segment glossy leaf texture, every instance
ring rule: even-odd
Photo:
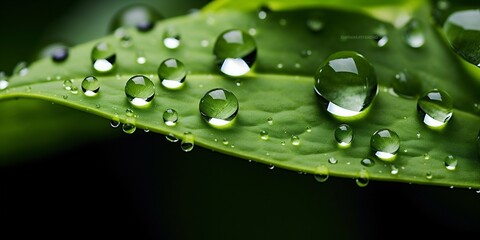
[[[114,34],[73,47],[66,62],[55,62],[47,58],[31,63],[26,74],[16,74],[9,79],[9,86],[0,92],[0,99],[33,98],[55,103],[129,125],[131,132],[133,126],[163,135],[173,135],[181,141],[172,144],[180,145],[185,142],[233,156],[299,172],[349,178],[358,178],[365,182],[373,180],[471,188],[480,188],[480,163],[477,146],[480,117],[479,75],[466,70],[463,61],[451,51],[442,33],[431,21],[429,5],[422,5],[411,16],[419,22],[419,30],[425,41],[421,47],[411,47],[406,41],[407,29],[365,14],[348,10],[324,8],[300,8],[269,11],[266,18],[259,18],[257,10],[216,9],[159,21],[149,32],[126,28],[123,37]],[[343,50],[355,51],[363,55],[374,66],[380,90],[365,116],[350,120],[334,118],[325,110],[314,90],[314,74],[318,67],[331,54]],[[406,69],[421,80],[421,93],[436,88],[446,90],[453,99],[453,116],[444,129],[436,130],[424,125],[417,112],[417,98],[404,98],[393,93],[392,83],[397,73]],[[257,55],[252,70],[244,76],[228,77],[219,71],[213,53],[214,44],[219,34],[230,29],[240,29],[252,35],[257,45]],[[200,100],[210,89],[225,88],[237,96],[239,108],[235,121],[225,128],[214,128],[204,121],[199,111]],[[394,161],[384,161],[375,157],[370,148],[370,139],[373,133],[384,128],[395,131],[400,139],[400,148]],[[125,84],[134,75],[143,75],[153,81],[155,94],[149,106],[139,108],[130,103],[125,93]],[[187,71],[184,86],[178,89],[168,89],[161,84],[157,72],[159,65],[168,58],[175,58],[183,63]],[[94,71],[90,52],[99,42],[106,42],[113,48],[116,56],[113,70],[105,73]],[[354,136],[349,148],[339,147],[335,139],[335,128],[346,122],[352,129]],[[94,76],[98,79],[100,88],[95,96],[85,96],[82,91],[82,80],[88,76]],[[165,32],[173,29],[180,34],[180,45],[172,50],[163,45]],[[173,127],[164,123],[164,112],[170,109],[177,111],[178,119]],[[386,35],[389,41],[380,47],[376,41],[379,27]],[[447,169],[444,162],[452,155],[458,162],[454,170]],[[368,157],[376,164],[365,166],[361,161]]]

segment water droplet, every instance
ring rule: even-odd
[[[268,13],[272,12],[271,11],[270,8],[269,8],[266,6],[261,6],[259,10],[258,9],[258,14],[257,14],[259,19],[262,20],[266,19],[268,15]]]
[[[469,10],[464,10],[453,12],[447,19],[444,24],[443,29],[450,44],[456,53],[468,62],[480,68],[480,9],[471,9]]]
[[[69,91],[73,94],[77,94],[78,92],[78,88],[76,86],[72,86],[71,90]]]
[[[306,132],[310,133],[311,131],[312,133],[312,127],[311,126],[307,126],[306,128]]]
[[[336,158],[332,157],[331,156],[328,160],[328,163],[333,164],[337,164],[338,162],[338,160]]]
[[[378,91],[378,87],[376,75],[373,67],[363,56],[356,52],[350,51],[341,51],[333,54],[328,57],[317,70],[315,74],[315,84],[314,88],[320,99],[326,106],[328,112],[338,117],[348,117],[355,116],[359,114],[371,105]]]
[[[125,112],[126,116],[130,117],[134,117],[134,113],[132,109],[128,108],[125,110]]]
[[[64,79],[63,85],[64,89],[70,91],[72,89],[73,83],[71,79],[66,79],[65,81]]]
[[[309,30],[315,33],[317,33],[321,31],[324,27],[324,23],[321,18],[317,17],[312,17],[307,20],[306,24]]]
[[[169,89],[179,89],[184,85],[187,74],[187,71],[184,65],[181,61],[174,58],[168,58],[161,63],[158,68],[157,73],[161,83],[163,86]]]
[[[257,46],[253,37],[241,30],[233,29],[222,32],[215,42],[214,49],[215,61],[221,72],[229,76],[239,76],[244,75],[249,72],[256,59],[257,53]]]
[[[140,3],[136,3],[125,6],[116,12],[111,22],[110,27],[110,32],[114,32],[117,28],[122,27],[126,28],[133,27],[142,32],[148,31],[152,29],[157,21],[162,20],[164,17],[154,8],[148,5]]]
[[[181,149],[186,152],[189,152],[193,150],[194,146],[194,135],[190,132],[185,132],[183,136],[183,138],[180,145],[181,145]]]
[[[390,174],[395,175],[397,175],[399,173],[399,169],[394,165],[391,165],[391,167]]]
[[[446,169],[451,170],[455,170],[457,165],[458,161],[453,155],[447,155],[449,156],[445,157],[444,162]]]
[[[133,134],[136,130],[136,125],[132,122],[126,122],[122,124],[122,128],[123,132],[127,133],[128,134]]]
[[[224,145],[228,145],[229,143],[229,142],[227,138],[223,138],[222,141],[222,142]]]
[[[3,90],[7,88],[9,84],[8,79],[8,78],[5,73],[6,72],[1,71],[3,72],[0,72],[0,90]]]
[[[428,152],[427,152],[423,154],[425,160],[431,159],[430,158],[430,156]]]
[[[425,38],[423,27],[421,23],[418,19],[413,18],[404,26],[405,36],[405,40],[408,45],[413,48],[419,48],[423,46],[425,42]]]
[[[170,133],[171,134],[165,135],[165,136],[168,141],[173,142],[178,142],[179,140],[174,134]]]
[[[433,177],[433,175],[431,171],[427,171],[425,176],[426,176],[427,179],[432,179]]]
[[[317,166],[314,171],[314,177],[317,182],[324,182],[328,180],[329,176],[329,171],[327,167],[323,165],[319,165],[321,166]]]
[[[270,164],[266,167],[268,167],[268,169],[272,170],[276,167],[272,164]]]
[[[432,128],[443,128],[448,122],[451,118],[453,114],[453,102],[451,98],[448,93],[442,90],[436,89],[425,92],[422,97],[419,98],[417,102],[417,108],[420,117],[423,122],[428,126]]]
[[[400,139],[396,132],[388,129],[380,129],[375,132],[372,136],[370,142],[371,148],[374,154],[380,159],[386,161],[391,161],[395,160],[398,151],[400,147]]]
[[[147,59],[144,52],[142,50],[138,50],[136,53],[137,56],[136,61],[138,64],[142,64],[141,65],[146,63],[147,61]]]
[[[93,66],[94,69],[99,72],[104,73],[111,71],[114,68],[116,60],[116,54],[114,49],[109,43],[103,42],[99,42],[101,43],[96,44],[92,50],[91,53],[91,59]]]
[[[370,167],[375,165],[375,161],[373,159],[367,158],[365,158],[360,161],[363,166]]]
[[[348,147],[351,145],[353,138],[353,131],[351,127],[347,124],[341,124],[336,128],[334,133],[335,139],[339,146],[342,147]]]
[[[296,135],[292,135],[290,139],[291,144],[295,146],[301,145],[300,144],[300,138],[297,136]]]
[[[215,127],[221,127],[226,126],[231,124],[237,115],[239,107],[238,101],[235,95],[231,92],[225,89],[221,88],[214,88],[205,94],[200,101],[199,106],[199,110],[203,119],[211,125]]]
[[[301,57],[305,58],[308,57],[312,55],[312,51],[308,49],[304,50],[303,49],[300,53]]]
[[[267,131],[263,130],[260,132],[260,138],[263,140],[267,140],[269,139],[269,135]]]
[[[57,63],[65,61],[68,58],[69,54],[69,47],[62,43],[53,43],[48,45],[41,50],[39,56],[37,57],[41,58],[45,57],[49,57],[51,58],[53,62],[57,62]]]
[[[170,49],[174,49],[178,48],[181,42],[180,41],[180,35],[178,31],[174,28],[171,26],[166,28],[163,34],[163,43],[166,48]]]
[[[416,135],[417,138],[421,138],[421,133],[419,132],[417,132]]]
[[[15,66],[13,70],[13,74],[15,74],[19,76],[25,76],[27,75],[29,71],[27,62],[23,61],[21,61]]]
[[[369,181],[369,175],[368,171],[364,168],[362,168],[355,179],[357,186],[362,187],[366,187],[368,185]]]
[[[127,82],[125,86],[125,93],[128,99],[134,106],[141,107],[149,105],[153,99],[155,95],[155,91],[154,84],[150,79],[145,76],[141,75],[133,75]]]
[[[388,33],[386,28],[385,25],[381,25],[375,29],[373,34],[373,38],[375,46],[382,47],[384,47],[388,42]]]
[[[130,36],[125,29],[126,28],[120,27],[115,30],[114,35],[120,41],[121,45],[121,46],[126,48],[131,46],[132,44],[131,38]]]
[[[164,111],[163,116],[164,123],[168,126],[172,126],[176,125],[176,124],[178,120],[178,113],[173,109],[169,108]]]
[[[120,122],[118,114],[115,114],[113,118],[111,119],[110,124],[111,127],[116,128],[120,125]]]
[[[93,76],[86,76],[82,81],[81,86],[82,90],[86,96],[94,96],[98,93],[100,88],[100,84],[97,78]]]
[[[274,118],[270,117],[268,119],[267,117],[267,122],[269,125],[273,125],[273,119]]]
[[[404,70],[402,70],[395,75],[393,81],[392,80],[392,85],[394,92],[400,96],[407,98],[415,98],[419,95],[422,88],[420,80],[414,75],[410,71]]]

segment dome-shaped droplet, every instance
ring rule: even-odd
[[[100,86],[99,80],[96,77],[92,76],[86,76],[82,81],[81,86],[82,90],[86,96],[95,96],[99,92]]]
[[[370,167],[375,165],[375,161],[373,159],[367,158],[365,158],[360,161],[363,166]]]
[[[6,72],[1,71],[3,72],[0,72],[0,90],[3,90],[7,88],[9,84],[8,79],[5,73]]]
[[[451,118],[453,114],[453,102],[451,98],[448,93],[442,90],[437,89],[433,89],[425,93],[418,99],[417,103],[417,107],[421,120],[428,126],[434,128],[441,128],[445,126]]]
[[[321,65],[317,70],[314,77],[315,81],[314,88],[320,99],[326,106],[328,112],[339,117],[348,117],[355,116],[359,114],[371,105],[378,91],[378,87],[376,75],[373,67],[363,56],[356,52],[352,51],[340,51],[329,56]]]
[[[353,131],[351,127],[347,124],[341,124],[336,128],[334,133],[335,139],[339,146],[342,147],[347,147],[351,145],[353,138]]]
[[[456,53],[462,57],[462,58],[480,68],[480,9],[472,9],[470,10],[463,10],[452,13],[447,19],[444,24],[443,29],[450,44]]]
[[[253,37],[244,31],[236,29],[233,29],[222,32],[215,42],[214,49],[215,61],[221,72],[229,76],[240,76],[248,73],[255,62],[257,54],[257,46]]]
[[[187,74],[187,71],[184,65],[181,61],[174,58],[168,58],[162,62],[159,66],[157,71],[161,84],[165,87],[169,89],[179,89],[184,85]]]
[[[180,41],[180,34],[175,28],[171,27],[167,27],[164,31],[163,36],[163,44],[166,48],[170,49],[174,49],[178,48],[181,42]]]
[[[324,182],[328,180],[329,176],[329,170],[326,166],[322,165],[318,166],[317,166],[314,171],[314,177],[317,182]]]
[[[449,156],[445,157],[444,162],[445,168],[449,170],[455,170],[457,165],[458,161],[453,155],[447,155]]]
[[[267,140],[269,139],[269,135],[267,131],[265,130],[261,130],[260,133],[260,138],[263,140]]]
[[[178,120],[178,114],[176,110],[170,108],[166,110],[165,110],[163,114],[163,118],[164,122],[167,126],[172,126],[176,125],[176,124]]]
[[[180,145],[182,150],[186,152],[189,152],[193,150],[194,146],[194,135],[190,132],[185,132],[181,141],[181,143]]]
[[[23,61],[21,61],[16,64],[13,70],[13,74],[20,76],[26,76],[28,74],[29,70],[27,62]]]
[[[328,159],[328,163],[333,164],[337,164],[338,162],[338,160],[337,159],[333,157],[329,157]]]
[[[109,43],[105,42],[101,42],[97,44],[96,44],[92,50],[91,53],[91,59],[93,66],[93,68],[97,71],[101,73],[105,73],[110,71],[114,68],[116,61],[116,55],[115,50]]]
[[[299,137],[295,135],[292,135],[290,139],[291,144],[295,146],[301,145],[300,144],[301,142]]]
[[[395,93],[399,95],[400,96],[407,98],[416,98],[421,93],[422,85],[420,81],[414,74],[409,71],[405,70],[403,70],[395,74],[394,78],[392,82],[392,87]]]
[[[357,175],[356,179],[355,177],[355,181],[357,185],[357,186],[362,187],[366,187],[368,185],[369,181],[369,175],[368,171],[364,168],[362,168]]]
[[[130,122],[124,122],[126,123],[122,123],[122,131],[128,134],[133,134],[136,130],[136,125],[134,123]]]
[[[237,115],[239,108],[239,104],[237,99],[235,95],[231,92],[225,89],[221,88],[216,88],[207,92],[201,99],[199,105],[199,109],[200,113],[204,120],[208,122],[211,126],[219,127],[226,126],[234,120]]]
[[[370,143],[371,149],[375,156],[382,160],[387,161],[391,161],[395,160],[395,158],[400,147],[400,139],[396,132],[388,129],[380,129],[375,132],[371,137]]]
[[[135,75],[130,78],[127,82],[125,86],[125,93],[129,101],[135,106],[140,107],[148,105],[153,99],[155,95],[155,91],[154,84],[148,77],[141,75]]]
[[[413,48],[418,48],[422,47],[425,43],[425,36],[422,24],[421,23],[418,19],[412,18],[404,27],[404,36],[405,40],[408,45],[409,46]]]
[[[135,27],[140,31],[145,32],[151,30],[154,26],[156,21],[162,20],[164,18],[156,9],[151,6],[144,4],[140,3],[136,3],[125,6],[116,12],[110,24],[110,33],[121,27]]]

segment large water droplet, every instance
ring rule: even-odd
[[[124,7],[117,12],[115,14],[110,24],[110,33],[121,27],[134,27],[143,32],[151,30],[154,26],[156,21],[162,20],[164,18],[156,9],[151,6],[141,3],[135,3]]]
[[[423,96],[418,99],[417,103],[417,107],[421,120],[428,126],[432,128],[443,128],[448,122],[451,118],[453,114],[453,102],[451,98],[448,93],[442,90],[437,89],[433,89],[423,94]]]
[[[329,170],[326,166],[322,165],[318,166],[317,166],[314,171],[314,177],[317,182],[324,182],[328,180],[329,176]]]
[[[163,35],[163,43],[166,48],[170,49],[174,49],[178,48],[181,42],[180,41],[180,35],[178,31],[175,28],[171,27],[167,27],[164,32]]]
[[[351,127],[347,124],[341,124],[336,128],[334,133],[335,139],[339,146],[342,147],[347,147],[351,145],[353,138],[353,131]]]
[[[92,76],[86,76],[82,81],[81,86],[82,90],[86,96],[95,96],[99,92],[100,86],[99,80],[96,77]]]
[[[148,77],[141,75],[135,75],[130,78],[127,82],[125,86],[125,93],[128,99],[134,106],[141,107],[149,105],[153,99],[155,95],[155,91],[154,84]]]
[[[187,71],[184,65],[181,61],[174,58],[168,58],[162,62],[159,66],[157,71],[161,84],[165,87],[169,89],[179,89],[184,85],[187,74]]]
[[[230,76],[240,76],[248,73],[256,60],[257,52],[257,46],[253,37],[244,31],[236,29],[233,29],[222,32],[215,42],[214,49],[215,61],[221,72]]]
[[[176,110],[170,108],[166,110],[165,110],[163,114],[163,118],[164,122],[167,126],[175,126],[178,120],[178,112],[177,114]]]
[[[96,44],[92,50],[91,53],[91,59],[93,66],[94,69],[99,72],[104,73],[111,71],[114,68],[116,60],[116,54],[114,49],[109,43],[105,42],[101,42],[97,44]]]
[[[180,145],[182,150],[186,152],[189,152],[193,150],[194,146],[194,135],[190,132],[185,132],[184,134]]]
[[[400,96],[407,98],[415,98],[421,93],[422,85],[420,81],[414,74],[409,71],[405,70],[402,70],[395,75],[393,81],[392,80],[392,85],[394,92]]]
[[[3,90],[7,88],[9,84],[8,79],[8,78],[5,73],[6,72],[1,71],[3,72],[0,72],[0,90]]]
[[[199,110],[203,119],[211,125],[215,127],[222,127],[230,125],[233,121],[237,115],[239,108],[238,100],[235,95],[231,92],[225,89],[221,88],[216,88],[207,92],[201,99],[199,105]]]
[[[413,18],[404,26],[405,36],[405,40],[408,45],[413,48],[418,48],[422,47],[425,43],[425,37],[423,27],[421,23],[418,19]]]
[[[457,11],[451,14],[444,23],[443,29],[450,44],[456,53],[462,57],[462,58],[480,68],[480,10],[478,9],[467,10]]]
[[[376,157],[382,160],[387,161],[391,161],[395,160],[398,151],[400,147],[400,139],[396,132],[388,129],[380,129],[375,132],[372,136],[370,141],[371,149]]]
[[[314,77],[315,81],[314,88],[320,99],[326,106],[328,112],[338,117],[351,117],[359,114],[371,105],[378,91],[378,87],[376,74],[372,65],[359,53],[352,51],[341,51],[333,54],[328,57],[317,70]]]
[[[449,170],[455,170],[457,165],[458,161],[453,155],[448,155],[444,160],[445,168]]]

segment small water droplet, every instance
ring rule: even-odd
[[[304,50],[300,51],[300,53],[301,57],[305,58],[310,56],[312,55],[312,51],[309,49]]]
[[[338,162],[338,160],[337,159],[333,157],[329,157],[328,162],[328,163],[333,164],[337,164]]]
[[[286,142],[285,141],[281,141],[281,145],[284,146],[286,145]]]
[[[423,27],[421,23],[418,19],[413,18],[404,26],[405,36],[405,40],[408,45],[413,48],[418,48],[422,47],[425,43],[425,37]]]
[[[426,176],[427,179],[432,179],[433,177],[433,175],[431,171],[427,171],[425,176]]]
[[[324,27],[324,23],[322,19],[319,17],[312,17],[308,19],[306,23],[308,29],[313,32],[316,33],[320,32]]]
[[[335,139],[339,146],[342,147],[348,147],[351,145],[353,138],[353,131],[351,127],[347,124],[341,124],[336,128],[334,133]]]
[[[175,126],[178,120],[178,114],[176,111],[176,110],[169,108],[164,111],[163,116],[164,123],[168,126]]]
[[[363,56],[356,52],[350,51],[340,51],[329,56],[316,71],[314,78],[315,82],[314,88],[321,101],[325,104],[326,110],[335,116],[340,117],[350,117],[358,115],[371,105],[377,94],[378,90],[377,78],[373,67]]]
[[[311,126],[307,126],[306,128],[306,132],[310,133],[311,131],[312,133],[312,127]]]
[[[63,95],[62,98],[66,100],[67,98],[68,100],[68,95]]]
[[[257,34],[257,30],[254,28],[249,28],[248,31],[249,34],[253,36],[255,36]]]
[[[168,141],[173,142],[177,142],[180,140],[172,133],[167,134],[169,135],[165,135],[165,137]]]
[[[132,109],[128,108],[125,110],[125,115],[128,117],[134,117],[134,111]]]
[[[367,158],[365,158],[360,161],[363,166],[370,167],[375,165],[375,161],[373,159]]]
[[[154,84],[150,79],[145,76],[141,75],[134,75],[126,82],[125,89],[125,93],[128,99],[134,106],[141,107],[149,105],[153,99],[155,95],[155,91]]]
[[[69,47],[62,43],[52,43],[43,48],[40,52],[39,58],[47,57],[51,58],[53,62],[58,63],[63,62],[68,58],[69,54]]]
[[[233,121],[237,115],[239,108],[238,100],[234,94],[228,90],[221,88],[214,88],[206,93],[201,99],[199,105],[199,110],[201,115],[203,119],[211,125],[215,127],[220,127],[229,126]]]
[[[136,125],[132,122],[126,122],[122,124],[122,128],[123,132],[127,133],[128,134],[133,134],[136,130]]]
[[[366,187],[368,185],[369,181],[369,175],[368,171],[364,168],[362,168],[359,172],[356,178],[355,179],[357,186],[362,187]]]
[[[421,134],[422,133],[418,132],[417,131],[416,136],[418,139],[421,138]]]
[[[318,182],[324,182],[328,180],[329,176],[329,170],[326,166],[322,165],[320,165],[316,167],[314,171],[314,179]]]
[[[137,63],[142,65],[146,63],[147,61],[147,59],[144,52],[142,50],[138,50],[136,53],[137,56],[136,61]]]
[[[13,70],[13,74],[15,74],[19,76],[26,76],[28,74],[29,70],[27,62],[23,61],[21,61],[15,66]]]
[[[180,34],[174,27],[170,26],[166,28],[163,34],[163,43],[166,48],[171,49],[175,49],[179,47],[181,42],[180,39]]]
[[[273,125],[273,118],[272,117],[268,117],[267,119],[267,123],[270,125]]]
[[[395,175],[397,175],[399,173],[399,169],[394,165],[389,166],[391,167],[390,174]]]
[[[126,28],[120,27],[115,30],[114,35],[120,42],[122,47],[124,47],[126,48],[131,46],[132,44],[131,38],[130,36],[125,29]]]
[[[180,89],[184,85],[187,74],[187,71],[184,65],[181,61],[174,58],[166,58],[159,66],[157,72],[160,81],[163,86],[169,89]]]
[[[267,18],[268,14],[269,13],[271,12],[270,8],[266,6],[261,6],[259,10],[258,11],[257,15],[260,20],[263,20]]]
[[[99,109],[100,107],[101,109],[101,104],[97,103],[96,105],[95,103],[95,107]]]
[[[81,86],[82,90],[86,96],[94,96],[98,94],[100,88],[100,84],[98,79],[96,77],[92,76],[86,76],[82,81]]]
[[[291,144],[295,146],[301,145],[300,144],[301,142],[299,137],[295,135],[292,135],[290,139]]]
[[[448,122],[451,118],[453,114],[453,102],[449,94],[442,90],[436,89],[425,92],[418,100],[417,103],[417,109],[419,113],[420,118],[425,124],[431,128],[443,128]]]
[[[256,59],[257,53],[257,46],[253,37],[244,31],[236,29],[232,29],[223,32],[219,35],[215,43],[214,48],[215,62],[221,72],[229,76],[242,76],[249,72]]]
[[[193,150],[194,146],[194,135],[190,132],[185,132],[183,136],[183,138],[180,145],[181,145],[181,149],[186,152],[189,152]]]
[[[392,82],[392,87],[395,93],[399,95],[400,96],[407,98],[415,98],[420,95],[421,90],[422,88],[420,80],[412,73],[411,72],[404,69],[396,74]]]
[[[93,68],[97,71],[101,73],[105,73],[110,71],[115,68],[114,67],[116,62],[116,54],[114,49],[109,43],[105,42],[98,42],[93,48],[91,52],[91,59]]]
[[[78,88],[76,86],[72,86],[71,90],[69,91],[73,94],[77,94],[78,92]]]
[[[372,39],[374,40],[374,42],[375,46],[379,47],[383,47],[387,44],[389,39],[388,36],[388,32],[386,27],[382,24],[383,25],[378,26],[374,31]]]
[[[63,85],[64,89],[68,91],[70,91],[72,89],[73,83],[71,79],[66,79],[65,81],[64,79]]]
[[[260,132],[260,138],[263,140],[267,140],[269,139],[269,135],[267,131],[263,130]]]
[[[109,27],[111,33],[112,32],[121,27],[127,28],[134,27],[141,32],[146,32],[150,30],[155,26],[155,22],[156,22],[161,20],[165,18],[153,7],[143,3],[134,3],[127,5],[116,12],[113,18]]]
[[[224,145],[228,145],[229,143],[229,142],[227,138],[223,138],[222,141],[222,142]]]
[[[455,170],[457,165],[458,161],[453,155],[447,155],[449,156],[445,157],[444,162],[445,168],[449,170]]]
[[[276,167],[272,164],[270,164],[266,167],[268,167],[268,169],[272,170]]]
[[[9,84],[8,79],[8,78],[5,73],[6,72],[1,71],[3,72],[0,72],[0,90],[3,90],[7,88]]]
[[[284,68],[283,67],[283,65],[284,64],[281,63],[277,64],[277,68],[280,69]]]
[[[375,156],[382,160],[387,161],[391,161],[395,160],[398,151],[400,147],[400,139],[396,132],[389,129],[380,129],[375,132],[372,136],[370,142],[371,148]]]

